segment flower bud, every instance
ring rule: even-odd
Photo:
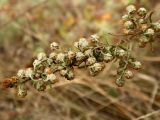
[[[53,61],[53,59],[49,58],[47,58],[47,61],[48,65],[52,65]]]
[[[67,74],[68,70],[63,70],[65,69],[61,70],[60,71],[61,76],[65,76]]]
[[[148,43],[149,42],[149,38],[145,36],[140,36],[139,41],[139,42],[144,43]]]
[[[80,38],[79,43],[80,46],[84,48],[88,47],[89,44],[87,40],[85,39],[87,38]]]
[[[122,49],[120,49],[116,51],[116,55],[118,55],[120,57],[124,57],[126,55],[126,51]]]
[[[116,85],[119,87],[123,87],[125,83],[125,80],[124,79],[120,77],[120,79],[119,77],[116,81]]]
[[[140,23],[138,24],[145,24],[146,22],[146,20],[142,18],[140,18],[138,22]]]
[[[54,42],[53,41],[50,45],[51,50],[55,50],[59,49],[59,47],[58,43]]]
[[[34,72],[32,69],[33,68],[27,68],[25,74],[25,76],[29,78],[33,78]]]
[[[100,37],[96,34],[92,34],[94,35],[91,35],[91,41],[94,42],[98,42]]]
[[[47,58],[46,54],[42,52],[43,53],[39,53],[37,56],[37,58],[39,61],[43,61],[47,59]]]
[[[109,53],[105,54],[104,55],[104,61],[107,63],[113,60],[113,56]]]
[[[92,66],[94,66],[95,71],[97,71],[97,72],[102,70],[104,66],[103,65],[99,63],[96,63]]]
[[[57,53],[53,52],[51,54],[50,52],[49,58],[53,58],[51,59],[56,60],[57,56]]]
[[[39,80],[37,82],[36,80],[35,87],[34,85],[35,89],[37,89],[39,91],[44,91],[46,88],[46,86],[44,82],[45,81]]]
[[[153,29],[150,28],[146,30],[145,35],[149,36],[153,36],[155,32]]]
[[[60,65],[58,66],[58,70],[60,70],[64,69],[64,66]]]
[[[63,53],[59,53],[57,56],[57,57],[56,61],[59,62],[64,62],[65,58],[65,54]]]
[[[79,63],[78,67],[81,68],[86,67],[86,63],[84,62],[80,62],[82,63]]]
[[[131,20],[130,19],[129,15],[126,14],[122,16],[122,20],[125,21]]]
[[[96,58],[94,57],[89,57],[86,62],[86,65],[90,65],[89,66],[95,63],[96,62]]]
[[[135,27],[133,22],[131,21],[127,21],[124,23],[124,27],[127,29],[134,29],[134,27]]]
[[[147,10],[144,8],[139,8],[138,13],[140,16],[145,16],[147,14]]]
[[[123,73],[124,69],[122,68],[118,68],[117,73],[117,75],[121,75]]]
[[[46,79],[43,81],[52,81],[56,80],[56,78],[55,74],[51,73],[53,74],[48,74]]]
[[[82,51],[86,50],[89,44],[87,40],[85,38],[81,38],[79,41],[74,43],[74,46],[81,51]]]
[[[66,73],[65,78],[67,78],[67,80],[71,80],[74,79],[74,75],[73,71],[69,70],[67,74]]]
[[[65,69],[64,71],[64,69],[60,71],[60,74],[66,78],[68,80],[70,80],[74,78],[74,74],[72,70],[69,70]]]
[[[160,23],[158,22],[152,24],[155,30],[160,30]]]
[[[93,52],[92,49],[89,49],[85,51],[84,54],[85,56],[89,57],[93,56]]]
[[[132,14],[136,12],[136,9],[134,5],[129,5],[126,9],[128,13],[128,14]]]
[[[76,60],[79,61],[83,60],[85,57],[85,55],[81,52],[77,52],[76,55]]]
[[[99,63],[97,63],[93,64],[93,65],[89,67],[89,70],[90,74],[94,76],[95,75],[101,71],[102,71],[102,70],[104,66],[103,65]]]
[[[70,52],[69,50],[67,54],[69,59],[70,60],[71,60],[75,58],[76,54],[76,53],[70,50]]]
[[[25,97],[27,95],[27,91],[24,85],[18,85],[17,88],[17,95],[20,97]]]
[[[47,74],[52,74],[53,70],[51,69],[53,68],[47,67],[44,69],[44,73]]]
[[[78,50],[79,48],[79,42],[75,42],[74,44],[74,48],[75,46]]]
[[[35,70],[41,63],[41,61],[36,59],[35,61],[34,59],[33,66]]]
[[[133,78],[133,74],[132,71],[128,70],[126,70],[124,76],[128,79],[129,79]]]
[[[142,62],[136,61],[132,63],[133,67],[133,68],[137,70],[141,68],[142,64],[140,63]]]
[[[27,77],[25,75],[26,71],[22,69],[20,69],[17,74],[18,77],[20,78]]]

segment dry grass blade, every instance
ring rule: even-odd
[[[160,110],[159,110],[152,112],[145,115],[139,117],[135,119],[132,120],[140,120],[147,119],[149,117],[160,113]]]

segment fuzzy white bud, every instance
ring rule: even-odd
[[[143,8],[139,8],[138,13],[141,17],[142,16],[146,15],[147,11],[146,9],[142,7]]]
[[[25,73],[26,77],[31,78],[33,77],[34,71],[33,72],[32,68],[27,68]]]
[[[36,68],[37,67],[41,64],[41,61],[36,59],[35,59],[33,63],[33,66],[35,70]]]
[[[44,80],[47,81],[51,81],[56,80],[56,78],[55,74],[48,74],[46,79]]]
[[[91,65],[95,63],[96,62],[96,58],[94,57],[89,57],[86,62],[86,65]]]
[[[108,54],[104,54],[104,61],[107,63],[111,61],[112,61],[113,57],[110,53],[106,53]]]
[[[76,55],[76,60],[79,61],[83,60],[85,57],[85,55],[81,52],[77,52]]]
[[[137,8],[133,5],[129,5],[126,9],[129,14],[131,14],[135,13],[136,9]]]
[[[54,50],[59,49],[59,44],[56,42],[52,42],[50,45],[51,50]]]
[[[20,69],[17,74],[17,76],[21,78],[25,77],[25,75],[26,71],[22,69]]]
[[[57,56],[57,57],[56,61],[59,62],[64,62],[65,58],[65,54],[63,53],[59,53]]]
[[[155,31],[153,29],[149,28],[149,30],[148,28],[145,34],[148,35],[152,35],[150,36],[154,35]]]
[[[92,34],[94,35],[91,35],[91,41],[94,42],[98,42],[100,37],[96,34]]]
[[[44,53],[42,52],[37,55],[37,59],[40,61],[43,61],[47,59],[47,55]]]

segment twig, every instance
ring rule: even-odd
[[[139,117],[135,119],[132,120],[139,120],[144,119],[153,115],[160,113],[160,109],[156,111],[154,111],[145,115]]]
[[[142,60],[153,62],[160,62],[160,57],[158,56],[159,57],[154,57],[146,56],[142,58],[144,59]]]
[[[153,92],[152,90],[152,95],[150,101],[151,106],[152,106],[155,100],[155,98],[157,94],[159,87],[159,86],[156,79],[155,78],[145,74],[139,73],[137,76],[140,78],[145,80],[148,81],[154,85]]]

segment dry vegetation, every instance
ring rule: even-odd
[[[137,72],[132,80],[128,80],[125,86],[121,88],[117,87],[114,82],[116,72],[114,68],[117,66],[112,63],[107,64],[105,69],[98,76],[94,77],[89,76],[87,72],[83,70],[76,69],[76,78],[72,81],[67,81],[62,78],[61,82],[54,84],[52,89],[49,89],[45,92],[37,92],[34,88],[30,87],[30,91],[27,97],[21,98],[15,96],[15,89],[8,89],[0,88],[0,112],[1,120],[133,120],[160,120],[160,89],[159,85],[160,74],[159,39],[157,39],[153,45],[154,51],[151,51],[150,45],[145,49],[141,48],[134,51],[134,53],[143,63],[143,67],[141,71]],[[49,54],[50,50],[48,47],[51,42],[55,41],[64,46],[63,49],[66,50],[71,47],[71,45],[81,37],[87,37],[95,33],[101,34],[106,32],[119,33],[121,28],[117,26],[121,25],[122,21],[120,21],[122,15],[124,11],[125,6],[131,3],[137,6],[143,6],[155,11],[153,18],[158,21],[160,17],[159,11],[160,7],[160,2],[157,0],[104,0],[37,0],[0,0],[0,80],[1,82],[7,77],[15,75],[18,69],[30,66],[32,60],[36,55],[37,53],[45,51]],[[107,40],[111,40],[115,42],[117,38],[111,36],[107,36]]]

